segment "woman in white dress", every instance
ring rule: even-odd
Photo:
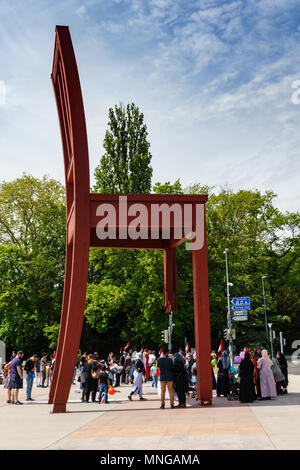
[[[136,358],[134,371],[133,376],[134,378],[133,387],[129,396],[128,397],[129,400],[132,400],[132,396],[138,394],[139,394],[140,400],[144,400],[146,399],[142,396],[143,394],[142,390],[143,378],[143,373],[145,369],[145,367],[143,361],[143,356],[142,352],[139,352]]]

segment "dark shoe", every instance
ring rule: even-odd
[[[146,399],[144,397],[140,397],[140,400],[146,401]]]
[[[174,409],[175,407],[175,406],[171,404],[171,408]]]
[[[128,398],[131,402],[132,400],[132,396],[130,395],[129,394]]]
[[[17,401],[16,400],[14,404],[17,405],[22,405],[23,403],[18,400]]]
[[[7,400],[7,403],[12,403],[11,400]]]
[[[165,405],[161,405],[160,408],[161,409],[165,409]]]

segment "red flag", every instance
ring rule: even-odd
[[[125,347],[124,349],[128,348],[128,347],[130,343],[131,342],[128,342]]]
[[[187,343],[186,346],[185,351],[188,351],[189,349],[189,343]]]
[[[52,365],[54,363],[56,356],[56,351],[54,351],[51,363]]]
[[[220,353],[222,357],[223,351],[223,339],[221,339],[220,344],[218,350],[218,354],[220,351]]]

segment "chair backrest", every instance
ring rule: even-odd
[[[51,77],[53,85],[59,119],[62,140],[66,185],[67,207],[67,216],[75,207],[75,211],[86,209],[89,200],[90,186],[88,145],[84,109],[80,83],[76,61],[69,29],[67,26],[56,26],[56,34],[54,56],[52,73]]]

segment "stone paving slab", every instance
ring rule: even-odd
[[[0,422],[6,424],[0,426],[0,449],[103,450],[220,450],[224,449],[243,450],[300,449],[299,429],[300,425],[300,376],[290,376],[289,394],[270,401],[259,401],[249,405],[214,397],[212,407],[199,407],[194,399],[189,399],[187,409],[170,409],[168,400],[164,411],[159,409],[160,401],[151,384],[144,384],[144,391],[147,401],[141,401],[134,397],[132,402],[126,399],[131,387],[122,385],[107,405],[95,403],[81,403],[77,385],[72,385],[66,414],[52,414],[52,406],[47,404],[48,389],[33,388],[34,402],[24,402],[24,406],[6,405],[6,391],[0,385]],[[24,399],[25,390],[20,392],[20,400]]]

